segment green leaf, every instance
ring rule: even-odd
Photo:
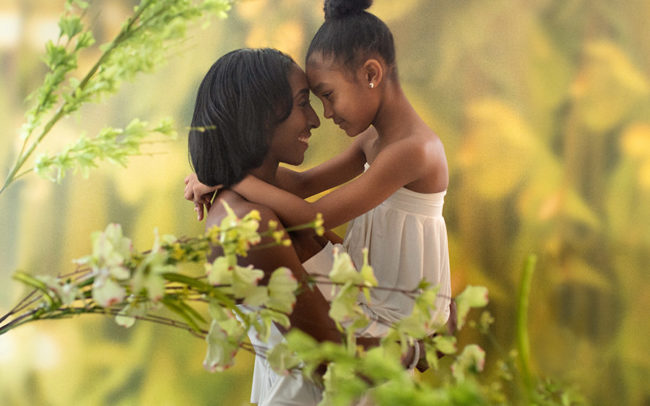
[[[195,332],[200,333],[201,329],[192,317],[192,315],[187,311],[186,307],[183,307],[178,300],[173,299],[169,297],[164,297],[160,300],[167,308],[181,317]]]
[[[363,277],[356,269],[348,253],[344,252],[340,252],[335,248],[332,268],[329,274],[329,277],[332,282],[339,283],[345,283],[350,282],[356,284],[360,284],[364,282]]]
[[[393,356],[382,347],[375,347],[366,352],[364,357],[360,359],[361,369],[365,376],[373,379],[378,382],[383,382],[389,380],[403,380],[400,379],[404,369],[398,357]]]
[[[74,6],[76,6],[83,10],[85,10],[88,6],[89,5],[87,1],[81,0],[67,0],[65,6],[66,10],[72,10]]]
[[[95,43],[95,39],[91,31],[86,31],[81,34],[77,39],[77,43],[75,49],[75,51],[82,50],[80,49],[86,48],[94,44]]]
[[[211,291],[212,287],[204,282],[195,278],[184,275],[179,273],[170,272],[166,272],[162,274],[163,278],[170,282],[177,282],[194,288],[202,292]]]
[[[255,307],[264,305],[269,301],[268,288],[265,286],[256,286],[247,292],[244,298],[244,304]]]
[[[53,70],[58,66],[63,64],[67,56],[67,52],[64,46],[60,45],[56,45],[51,41],[46,42],[46,49],[45,62],[48,67]],[[60,84],[60,80],[58,80],[54,83],[59,82]]]
[[[213,320],[208,334],[205,339],[208,344],[206,356],[203,363],[205,369],[211,372],[222,371],[233,365],[235,356],[239,347],[239,341],[227,333],[216,320]]]
[[[486,288],[481,286],[474,286],[468,285],[463,292],[456,297],[457,311],[457,328],[461,329],[465,322],[466,317],[471,308],[478,308],[486,306],[488,302],[488,292]]]
[[[245,267],[235,266],[232,271],[232,289],[236,298],[246,298],[249,296],[259,295],[261,292],[257,289],[257,285],[264,275],[263,271],[255,269],[251,266]]]
[[[70,39],[74,37],[83,30],[83,25],[79,16],[73,16],[64,16],[60,19],[58,24],[60,29],[60,36],[66,36]]]
[[[456,344],[457,341],[455,336],[450,336],[436,335],[433,339],[434,344],[438,351],[442,352],[444,354],[452,354],[457,351]]]
[[[295,292],[298,287],[298,283],[292,273],[288,268],[282,267],[275,270],[271,276],[268,285],[268,291],[269,299],[267,303],[267,307],[286,313],[291,313],[296,300],[295,296]]]
[[[58,298],[52,296],[53,293],[44,282],[28,274],[21,271],[18,271],[13,274],[14,279],[34,288],[42,292],[43,293],[43,297],[46,301],[49,308],[57,308],[60,304]]]
[[[203,323],[207,323],[207,322],[203,316],[195,309],[184,301],[179,299],[178,303],[181,308],[189,315],[195,319]]]
[[[297,367],[300,363],[300,359],[296,356],[294,352],[290,350],[286,342],[281,342],[266,352],[266,357],[272,369],[280,375],[290,373],[290,370]]]
[[[459,381],[465,380],[467,373],[477,374],[483,370],[485,361],[485,352],[479,345],[471,344],[464,348],[462,352],[451,366],[453,376]]]
[[[358,297],[359,289],[351,283],[346,283],[339,291],[330,304],[329,316],[339,325],[349,323],[363,317],[367,318],[358,303]]]

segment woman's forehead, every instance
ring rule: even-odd
[[[294,64],[294,68],[290,71],[289,82],[291,87],[294,93],[302,89],[307,87],[307,78],[305,72],[298,66]]]

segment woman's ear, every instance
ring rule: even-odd
[[[362,65],[361,71],[364,83],[370,88],[376,88],[382,82],[383,78],[383,65],[376,59],[369,59]]]

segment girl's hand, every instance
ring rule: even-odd
[[[194,209],[197,214],[197,218],[200,222],[204,217],[204,207],[206,214],[210,208],[212,199],[214,192],[221,188],[221,185],[213,186],[207,186],[198,181],[196,174],[192,173],[185,178],[185,185],[184,196],[186,200],[194,201]]]

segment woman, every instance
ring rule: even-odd
[[[279,162],[297,165],[303,161],[311,129],[320,126],[319,119],[309,103],[309,92],[304,72],[286,55],[274,49],[240,49],[224,55],[212,66],[199,87],[189,140],[189,149],[193,166],[200,181],[209,185],[221,184],[225,187],[220,190],[215,202],[226,202],[240,217],[254,210],[260,211],[262,232],[269,221],[279,221],[269,208],[248,201],[228,188],[248,174],[252,174],[271,183],[277,182]],[[253,265],[269,274],[280,266],[289,267],[300,282],[308,277],[301,263],[319,251],[326,241],[313,233],[291,234],[294,247],[280,246],[268,249],[251,251],[247,257],[240,259],[242,265]],[[332,321],[326,316],[328,305],[318,290],[307,290],[298,297],[297,309],[291,317],[292,325],[309,326],[313,324],[313,328],[307,328],[314,337],[320,340],[338,341],[340,337]],[[218,224],[226,214],[223,204],[215,204],[208,213],[206,228]],[[301,311],[307,307],[298,305],[305,299],[312,309],[304,320]],[[313,308],[323,310],[314,313]]]
[[[312,128],[318,127],[320,122],[309,102],[309,92],[305,75],[290,57],[276,50],[268,49],[242,49],[225,54],[212,66],[199,87],[189,140],[189,149],[193,166],[200,181],[208,185],[224,184],[207,215],[206,229],[220,222],[227,214],[221,202],[226,202],[240,218],[254,209],[261,214],[262,232],[270,220],[280,223],[274,212],[266,207],[248,201],[228,188],[248,174],[252,174],[273,184],[281,177],[280,162],[296,165],[302,163]],[[292,247],[277,246],[267,249],[250,251],[247,257],[239,258],[241,266],[251,265],[265,272],[265,280],[277,267],[288,267],[303,285],[290,318],[291,326],[301,329],[320,341],[340,341],[340,334],[328,314],[329,306],[318,289],[311,289],[306,285],[307,275],[302,263],[319,251],[327,241],[313,233],[291,233]],[[299,374],[283,376],[274,373],[263,357],[256,357],[251,402],[262,404],[317,404],[321,398],[320,389]],[[282,333],[274,326],[269,342],[261,344],[254,333],[249,336],[254,345],[268,347],[282,341]],[[212,257],[221,253],[216,249]]]

